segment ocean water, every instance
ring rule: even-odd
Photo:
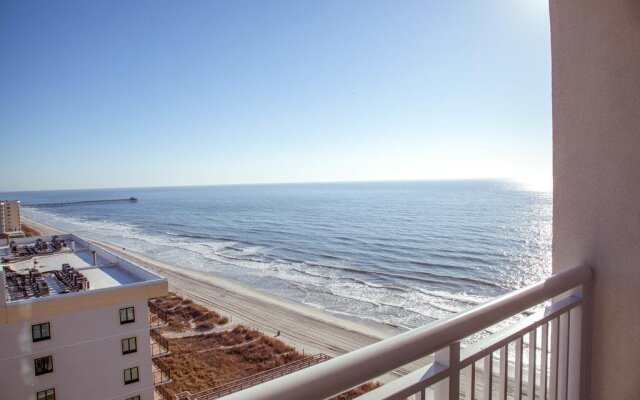
[[[189,269],[208,271],[258,289],[344,316],[406,328],[412,328],[468,308],[543,278],[551,272],[551,193],[531,191],[520,185],[504,181],[434,181],[423,182],[252,185],[0,193],[1,198],[18,198],[25,204],[42,202],[137,197],[140,202],[39,209],[22,208],[24,215],[86,237],[107,241]]]

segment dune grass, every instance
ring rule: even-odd
[[[231,331],[219,332],[184,338],[170,339],[171,354],[163,359],[172,370],[172,388],[174,392],[188,391],[194,393],[258,373],[304,357],[292,348],[277,340],[267,337],[257,331],[248,329],[242,326],[238,326]]]
[[[214,332],[205,332],[192,336],[177,338],[169,338],[170,354],[162,358],[171,370],[172,383],[166,387],[173,395],[187,390],[192,394],[281,366],[306,357],[292,347],[273,337],[268,336],[258,331],[239,325],[232,329]],[[215,312],[171,292],[168,296],[152,300],[157,306],[167,311],[168,326],[165,330],[175,332],[184,332],[192,329],[206,331],[212,327],[226,324],[229,320]],[[336,397],[335,400],[350,400],[381,385],[376,382],[370,382]]]
[[[177,332],[183,332],[193,328],[198,331],[206,331],[220,325],[224,325],[228,322],[228,318],[220,315],[214,311],[210,310],[203,306],[195,303],[190,299],[184,298],[174,293],[170,293],[169,295],[151,300],[157,306],[167,311],[168,323],[169,327],[166,330]]]

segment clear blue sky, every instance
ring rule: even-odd
[[[95,2],[7,1],[0,2],[0,155],[5,164],[0,177],[0,191],[10,190],[283,182],[479,178],[499,177],[549,182],[551,171],[550,49],[547,4],[545,0],[390,1],[99,1]]]

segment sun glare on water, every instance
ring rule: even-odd
[[[526,176],[520,177],[514,180],[519,184],[522,185],[523,189],[530,191],[543,192],[547,192],[552,193],[553,189],[553,180],[551,176],[543,175],[532,175],[530,176]]]

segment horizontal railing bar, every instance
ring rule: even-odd
[[[509,327],[497,332],[486,338],[461,350],[461,359],[459,369],[461,371],[499,349],[503,349],[506,345],[516,340],[541,325],[582,304],[582,299],[574,297],[568,297],[555,304],[550,305],[547,309],[541,310]],[[387,384],[363,396],[358,399],[400,399],[417,392],[423,388],[430,386],[449,375],[447,367],[441,367],[438,375],[425,375],[434,364],[429,365],[414,372],[420,371],[419,375],[424,374],[424,377],[408,375],[394,380],[391,384]]]
[[[447,377],[449,368],[437,363],[432,363],[382,386],[372,391],[366,393],[358,397],[358,400],[387,400],[404,399],[409,396],[419,392],[423,388],[430,386]]]
[[[324,399],[341,393],[399,367],[433,353],[454,342],[462,339],[536,305],[570,290],[588,281],[592,274],[591,269],[585,266],[569,269],[552,276],[543,281],[510,293],[469,310],[381,341],[301,371],[245,390],[228,396],[227,400],[238,400],[250,398],[254,400],[271,400]]]
[[[582,299],[571,296],[551,305],[544,310],[541,310],[509,327],[497,332],[478,342],[472,344],[464,348],[461,353],[461,369],[481,359],[487,355],[499,349],[521,337],[532,330],[537,328],[555,318],[582,304]]]

